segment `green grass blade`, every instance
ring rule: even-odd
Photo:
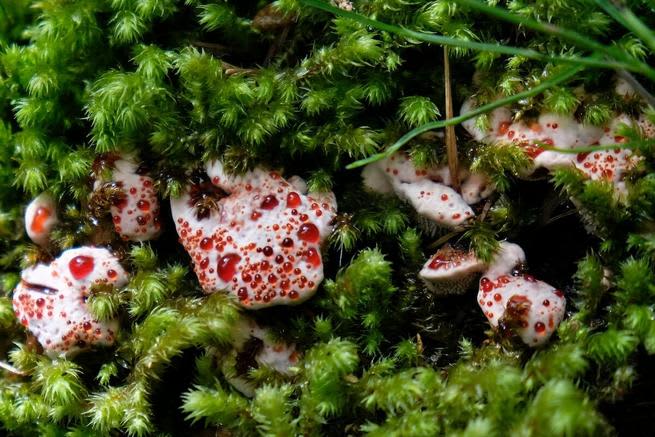
[[[655,70],[645,63],[629,55],[616,47],[602,44],[577,32],[554,25],[549,23],[545,23],[512,13],[504,9],[492,6],[477,0],[455,0],[455,2],[479,11],[487,15],[543,33],[561,38],[569,41],[575,44],[580,48],[588,49],[598,53],[602,53],[613,59],[625,62],[634,66],[635,70],[655,80]]]
[[[635,15],[629,8],[621,6],[620,8],[606,0],[595,0],[597,5],[599,5],[604,11],[627,29],[632,32],[637,36],[649,47],[651,51],[655,52],[655,33]]]
[[[354,162],[348,165],[346,169],[354,169],[380,160],[390,156],[400,149],[408,142],[417,136],[423,133],[431,130],[459,124],[467,120],[477,116],[491,111],[496,108],[511,104],[520,100],[534,96],[539,94],[547,89],[571,79],[584,68],[580,66],[571,67],[530,89],[522,92],[490,103],[477,108],[467,113],[449,119],[427,123],[412,130],[404,135],[384,151]]]
[[[480,51],[484,51],[510,55],[520,56],[530,59],[548,62],[558,62],[597,68],[604,68],[623,69],[635,71],[635,67],[627,63],[608,60],[601,60],[597,57],[554,56],[541,53],[535,50],[497,44],[474,42],[440,35],[436,35],[415,31],[395,25],[377,21],[356,13],[343,10],[317,0],[299,0],[304,4],[343,17],[351,19],[365,25],[381,30],[393,33],[411,39],[446,46],[465,48]]]

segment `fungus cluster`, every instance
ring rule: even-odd
[[[112,156],[104,159],[111,172],[111,180],[104,180],[100,174],[94,185],[96,191],[106,188],[113,190],[110,208],[113,223],[116,231],[124,240],[139,241],[146,241],[157,237],[161,233],[160,210],[159,201],[155,192],[153,179],[135,163],[131,157]]]
[[[42,193],[31,201],[28,205],[25,212],[25,228],[28,235],[31,240],[38,245],[43,246],[47,244],[49,240],[49,236],[54,226],[58,223],[57,210],[56,204],[53,198],[48,193]]]
[[[527,274],[520,273],[516,268],[525,261],[525,254],[517,244],[503,242],[498,253],[490,263],[486,264],[477,258],[473,252],[456,249],[447,246],[439,250],[424,266],[419,275],[429,288],[440,294],[460,294],[467,290],[474,279],[482,274],[479,284],[478,302],[489,322],[495,328],[516,332],[527,346],[539,346],[549,339],[563,318],[565,309],[565,300],[561,291]]]
[[[39,264],[23,270],[20,282],[13,294],[13,306],[17,319],[33,334],[49,356],[66,355],[70,356],[96,345],[110,345],[115,341],[118,325],[116,320],[101,322],[95,319],[89,311],[86,302],[93,286],[120,287],[126,285],[129,277],[118,261],[106,248],[81,247],[64,251],[58,258],[48,264]]]
[[[549,113],[545,113],[530,121],[522,120],[513,120],[513,115],[509,108],[502,107],[496,109],[489,114],[490,128],[485,132],[476,126],[474,118],[461,124],[478,141],[489,144],[510,143],[520,146],[532,160],[532,167],[524,169],[523,176],[529,176],[541,167],[550,170],[565,167],[574,167],[581,171],[589,180],[604,180],[613,184],[616,195],[623,196],[627,193],[624,180],[626,173],[638,163],[639,158],[628,149],[617,148],[592,152],[570,153],[548,150],[544,146],[573,150],[584,147],[595,146],[605,146],[626,143],[626,138],[621,135],[620,130],[623,125],[640,128],[643,134],[649,137],[655,137],[655,128],[642,113],[637,119],[621,113],[603,127],[582,124],[572,116],[566,116]],[[461,110],[462,114],[469,112],[474,108],[474,99],[467,99]],[[628,94],[627,85],[619,83],[617,93]]]
[[[241,306],[252,309],[283,304],[297,304],[312,296],[323,278],[322,244],[332,230],[331,223],[336,213],[336,201],[333,192],[308,196],[305,183],[299,178],[284,179],[276,172],[257,168],[241,176],[228,176],[221,162],[208,163],[206,170],[210,182],[199,182],[189,186],[180,198],[171,200],[171,209],[180,241],[193,260],[194,268],[203,289],[208,293],[225,290],[232,294]]]
[[[461,194],[451,188],[452,180],[448,166],[418,169],[414,166],[408,155],[402,152],[398,152],[392,156],[366,166],[362,173],[364,184],[371,190],[381,193],[394,193],[411,204],[419,214],[443,227],[454,228],[461,226],[475,215],[470,205],[474,204],[490,195],[493,191],[493,187],[484,176],[470,173],[464,169],[460,170],[459,178],[462,182]]]

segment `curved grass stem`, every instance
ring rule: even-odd
[[[570,79],[584,69],[580,66],[569,67],[569,68],[534,87],[528,90],[522,92],[490,103],[477,108],[465,114],[444,120],[427,123],[412,130],[404,135],[384,151],[373,155],[367,158],[356,161],[348,165],[346,169],[354,169],[380,160],[390,156],[415,137],[425,132],[435,129],[456,125],[479,115],[492,111],[492,110],[539,94],[547,89]]]

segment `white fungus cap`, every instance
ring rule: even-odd
[[[526,345],[533,347],[543,345],[558,327],[564,316],[566,303],[563,293],[545,282],[537,280],[529,275],[513,275],[512,270],[519,264],[525,261],[525,254],[519,246],[511,243],[503,242],[500,250],[479,282],[478,303],[491,325],[496,329],[501,323],[515,331]]]
[[[55,225],[59,222],[57,215],[57,206],[52,196],[46,193],[42,193],[31,201],[28,205],[25,212],[25,226],[26,232],[31,240],[35,243],[42,246],[46,245],[49,241],[50,233]]]
[[[118,261],[106,248],[81,247],[64,251],[60,256],[49,264],[41,264],[22,270],[21,281],[13,294],[13,305],[16,316],[23,326],[33,333],[48,355],[52,357],[60,355],[70,356],[96,345],[110,345],[115,341],[118,325],[117,320],[99,322],[91,314],[86,304],[92,285],[103,285],[121,287],[127,284],[129,277]]]
[[[380,161],[370,164],[364,168],[362,175],[365,186],[373,191],[386,194],[393,191],[400,198],[410,203],[421,216],[441,226],[449,228],[457,228],[474,217],[474,213],[469,204],[473,204],[490,195],[493,191],[493,186],[487,178],[481,175],[471,174],[463,170],[460,175],[462,182],[462,196],[451,187],[452,180],[448,167],[436,167],[425,170],[418,170],[405,153],[400,152]]]
[[[454,248],[449,245],[445,245],[436,252],[425,264],[419,273],[419,277],[423,280],[427,287],[436,293],[441,294],[461,294],[467,290],[477,275],[485,269],[485,264],[477,258],[473,252]]]
[[[233,176],[226,173],[221,162],[216,161],[207,164],[207,173],[212,183],[189,186],[180,198],[171,200],[171,210],[181,242],[194,262],[194,269],[205,292],[228,291],[242,307],[254,309],[283,304],[298,304],[312,296],[323,279],[323,266],[321,246],[332,230],[332,221],[336,213],[336,200],[333,192],[307,195],[305,182],[296,177],[288,182],[276,172],[257,168],[241,176]],[[199,218],[196,199],[203,191],[215,196],[216,207]]]

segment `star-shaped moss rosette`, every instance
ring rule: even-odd
[[[333,193],[307,194],[304,182],[299,178],[285,179],[277,172],[257,168],[241,176],[228,176],[221,162],[216,161],[208,164],[206,168],[209,181],[188,186],[181,198],[171,200],[171,210],[181,242],[193,260],[194,268],[204,292],[229,291],[244,308],[255,309],[276,305],[301,303],[313,295],[323,279],[322,245],[332,229],[332,221],[336,213],[336,201]]]
[[[107,249],[86,246],[67,250],[51,263],[35,265],[22,271],[20,284],[14,290],[13,303],[15,314],[20,323],[35,336],[47,355],[53,357],[61,355],[72,356],[81,351],[96,346],[112,345],[116,338],[118,324],[117,320],[99,321],[89,312],[86,302],[93,286],[123,287],[128,281],[127,274],[116,258]]]

